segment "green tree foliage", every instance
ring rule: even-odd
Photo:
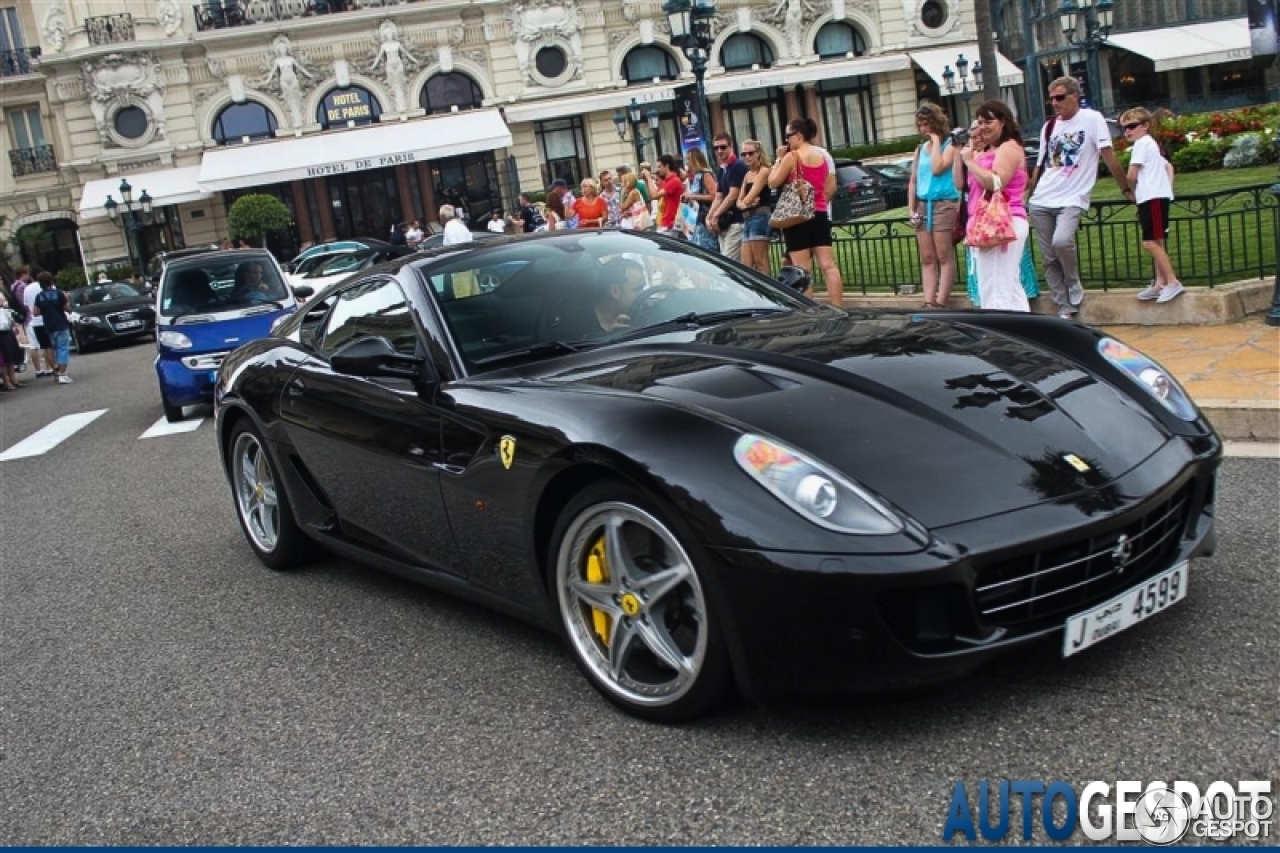
[[[255,241],[263,239],[266,235],[286,231],[292,223],[290,212],[287,206],[274,196],[263,194],[248,194],[235,201],[228,214],[228,223],[234,237]]]
[[[85,286],[86,284],[85,276],[83,267],[76,265],[65,267],[57,272],[55,276],[55,283],[62,290],[67,291]]]

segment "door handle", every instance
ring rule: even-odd
[[[290,396],[300,396],[305,390],[305,384],[301,379],[295,378],[286,385],[286,393]]]

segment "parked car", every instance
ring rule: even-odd
[[[285,271],[289,273],[298,273],[300,264],[317,255],[369,249],[381,249],[391,247],[390,243],[386,241],[372,238],[354,238],[345,240],[330,241],[311,246],[301,252],[290,261],[282,265]]]
[[[214,382],[223,358],[239,345],[267,335],[275,321],[297,309],[297,297],[306,298],[314,291],[309,287],[288,288],[276,259],[263,249],[214,250],[166,263],[156,300],[157,355],[155,361],[163,414],[171,423],[182,419],[184,406],[211,402]]]
[[[421,251],[425,251],[443,246],[443,232],[430,234],[419,244],[418,249]],[[493,238],[499,238],[508,235],[487,231],[472,231],[473,240],[485,240]]]
[[[84,353],[93,347],[139,336],[153,334],[155,330],[155,313],[153,300],[127,282],[104,282],[70,290],[67,294],[72,314],[72,345],[77,352]]]
[[[830,200],[830,218],[833,223],[840,223],[850,221],[859,217],[884,211],[887,207],[881,179],[868,171],[854,160],[836,160],[837,191],[834,198]]]
[[[897,161],[877,163],[864,163],[858,164],[865,170],[879,179],[888,209],[907,206],[912,158]]]
[[[705,712],[738,688],[750,696],[903,690],[956,681],[1001,654],[1051,640],[1071,656],[1181,601],[1215,542],[1215,481],[1223,444],[1171,374],[1101,330],[1043,315],[988,312],[843,311],[820,305],[755,271],[662,234],[562,230],[404,258],[332,287],[265,336],[229,355],[217,380],[215,437],[241,529],[261,562],[277,571],[297,567],[325,549],[472,599],[560,633],[584,677],[607,699],[636,716],[673,723]],[[1079,678],[1078,668],[1045,671],[1054,680]],[[1147,654],[1132,643],[1110,646],[1111,654]],[[486,272],[498,280],[487,293],[473,285]]]
[[[353,273],[411,253],[405,246],[389,246],[384,248],[344,251],[331,254],[317,255],[303,262],[304,272],[289,275],[289,282],[294,286],[307,285],[317,292],[329,284]]]

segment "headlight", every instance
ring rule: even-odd
[[[171,331],[161,331],[158,336],[158,341],[160,345],[179,350],[192,348],[193,344],[189,337],[179,332]]]
[[[744,434],[734,445],[734,458],[743,470],[791,509],[815,524],[839,532],[869,535],[886,535],[901,532],[905,525],[889,508],[863,488],[792,449],[776,442],[756,435]]]
[[[88,315],[80,315],[75,319],[78,323],[86,325],[103,325],[104,321],[101,317]]]
[[[1190,398],[1173,377],[1151,359],[1129,346],[1109,337],[1103,337],[1098,344],[1099,353],[1109,362],[1127,374],[1171,412],[1183,420],[1194,421],[1198,416]]]

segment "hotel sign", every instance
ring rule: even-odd
[[[350,121],[363,123],[372,120],[374,116],[372,98],[369,92],[356,88],[333,90],[322,100],[321,109],[327,125],[343,124]]]
[[[417,162],[417,151],[410,151],[372,157],[338,161],[306,167],[306,177],[318,177],[392,166]]]

